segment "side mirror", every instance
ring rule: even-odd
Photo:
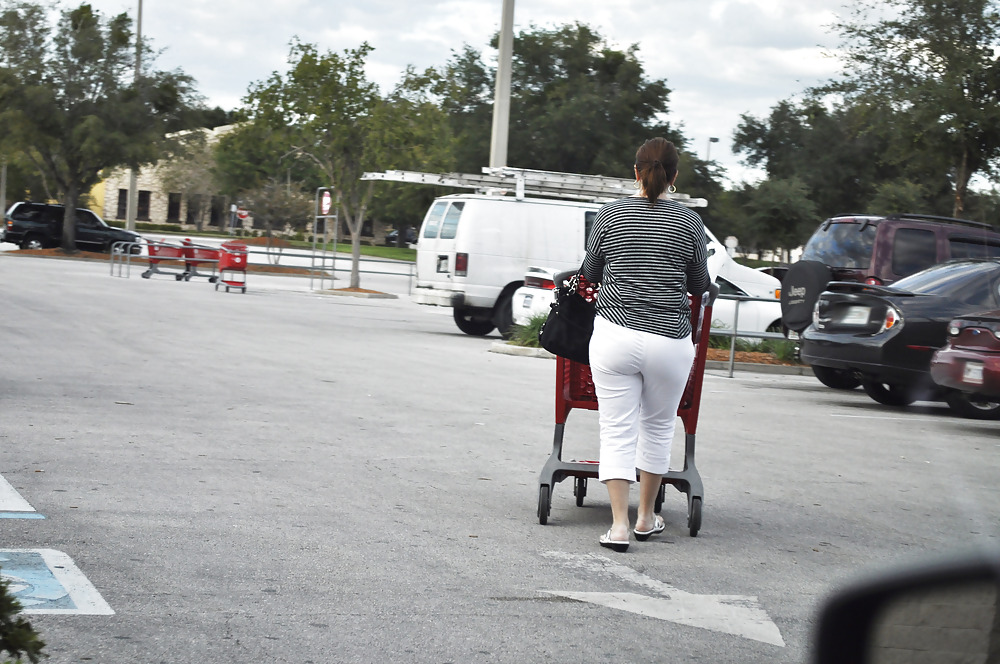
[[[1000,596],[1000,550],[976,552],[934,560],[930,562],[898,569],[860,581],[838,592],[827,601],[821,610],[813,645],[813,664],[853,663],[858,664],[891,664],[897,662],[1000,662],[1000,612],[997,607]]]

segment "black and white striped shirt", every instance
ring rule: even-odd
[[[701,218],[688,208],[667,199],[658,199],[652,206],[646,198],[630,197],[607,203],[598,211],[587,247],[582,273],[591,282],[600,282],[597,303],[597,314],[614,323],[627,328],[674,338],[683,338],[691,333],[688,293],[704,293],[711,282],[707,268],[706,236]]]

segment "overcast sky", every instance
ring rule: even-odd
[[[721,140],[711,145],[710,156],[728,169],[731,181],[754,180],[758,175],[741,167],[731,152],[731,137],[743,113],[765,116],[773,105],[837,74],[838,65],[829,55],[839,40],[829,28],[842,10],[842,0],[530,0],[515,1],[515,32],[533,26],[552,28],[576,21],[590,25],[616,48],[639,44],[638,56],[650,78],[665,78],[671,88],[669,121],[682,125],[694,151],[705,158],[711,136]],[[487,44],[500,25],[503,0],[143,0],[142,32],[161,53],[155,65],[160,69],[180,68],[196,79],[198,89],[211,106],[235,109],[249,84],[285,69],[289,41],[294,35],[325,50],[341,51],[366,41],[376,49],[369,56],[368,75],[386,91],[399,81],[407,64],[420,68],[442,65],[466,43],[492,61],[496,55]],[[139,0],[89,0],[102,14],[128,13],[134,17]]]

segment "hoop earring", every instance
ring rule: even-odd
[[[633,182],[633,188],[638,190],[639,189],[641,188],[641,185],[638,179]]]
[[[672,184],[667,187],[667,192],[671,194],[676,193],[677,189],[676,189],[675,185]]]

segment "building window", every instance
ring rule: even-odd
[[[222,222],[226,217],[226,201],[225,197],[219,196],[213,196],[211,199],[211,203],[209,225],[214,226],[223,226]]]
[[[167,217],[166,221],[171,222],[180,222],[180,214],[182,198],[182,194],[178,193],[168,193],[168,202]]]
[[[128,189],[118,189],[118,196],[116,216],[117,219],[127,219],[127,211]]]
[[[137,220],[149,221],[150,217],[150,204],[151,192],[146,190],[138,190],[137,207]]]

